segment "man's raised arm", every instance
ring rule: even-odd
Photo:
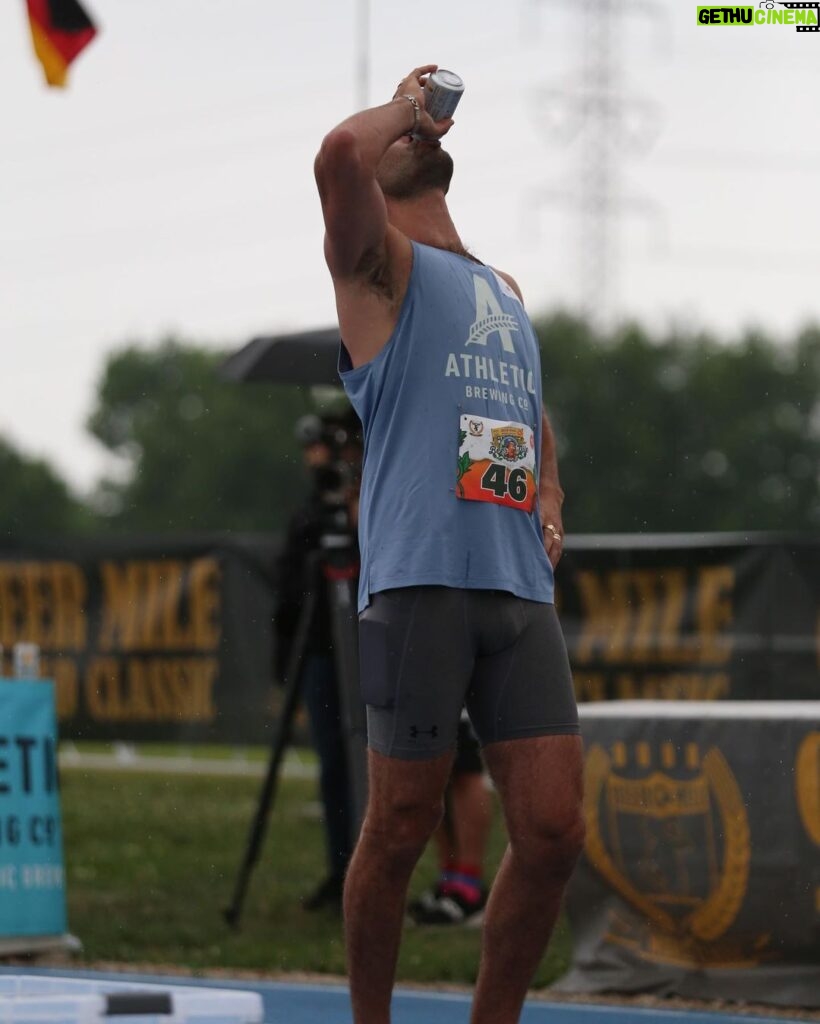
[[[394,97],[389,103],[354,114],[329,132],[324,139],[313,166],[323,209],[326,230],[325,255],[332,276],[337,280],[355,276],[365,257],[383,250],[388,228],[387,212],[384,198],[375,177],[378,164],[390,146],[405,135],[418,131],[430,138],[438,138],[448,130],[453,121],[433,122],[424,109],[423,83],[426,75],[435,70],[438,65],[427,65],[418,68],[400,82]]]

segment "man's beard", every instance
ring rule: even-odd
[[[398,200],[410,199],[430,190],[441,190],[446,194],[449,188],[454,168],[452,157],[441,148],[426,147],[424,151],[415,154],[414,158],[403,163],[400,167],[391,168],[384,173],[377,173],[377,180],[385,196]],[[414,146],[423,144],[413,143]]]

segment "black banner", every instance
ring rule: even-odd
[[[267,740],[272,710],[272,629],[275,543],[268,537],[206,536],[194,538],[114,538],[97,543],[66,546],[33,545],[0,550],[0,642],[3,648],[2,675],[12,675],[12,646],[17,642],[36,643],[41,648],[41,675],[55,680],[61,738],[88,739],[260,742]]]
[[[586,747],[585,786],[586,849],[568,890],[567,902],[574,947],[572,970],[557,986],[564,991],[652,991],[659,994],[820,1007],[820,702],[686,703],[641,702],[593,703],[582,708],[582,731]]]
[[[572,540],[556,574],[558,606],[572,664],[578,700],[639,699],[820,699],[820,540],[770,535],[592,536]]]
[[[0,546],[0,672],[10,675],[15,642],[37,643],[41,648],[43,674],[56,680],[61,737],[91,739],[266,742],[279,693],[272,685],[274,660],[272,619],[276,605],[275,561],[280,539],[266,534],[145,538],[113,537],[97,542]],[[557,602],[570,653],[578,696],[581,701],[638,698],[685,699],[820,699],[820,542],[766,535],[644,536],[571,538],[557,574]]]

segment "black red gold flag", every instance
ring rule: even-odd
[[[26,0],[34,49],[43,69],[48,86],[65,87],[69,65],[97,34],[95,25],[77,0]]]

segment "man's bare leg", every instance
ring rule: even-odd
[[[430,761],[410,761],[391,758],[369,751],[369,794],[367,810],[360,837],[347,874],[344,897],[345,931],[350,989],[355,1024],[389,1024],[391,997],[398,955],[407,889],[412,872],[431,835],[440,821],[443,809],[443,794],[454,756],[450,753]]]
[[[500,795],[510,841],[492,889],[484,921],[482,956],[471,1020],[473,1024],[517,1024],[527,990],[548,943],[560,907],[562,895],[583,845],[582,788],[582,745],[580,737],[560,735],[493,743],[484,748],[485,758]]]

